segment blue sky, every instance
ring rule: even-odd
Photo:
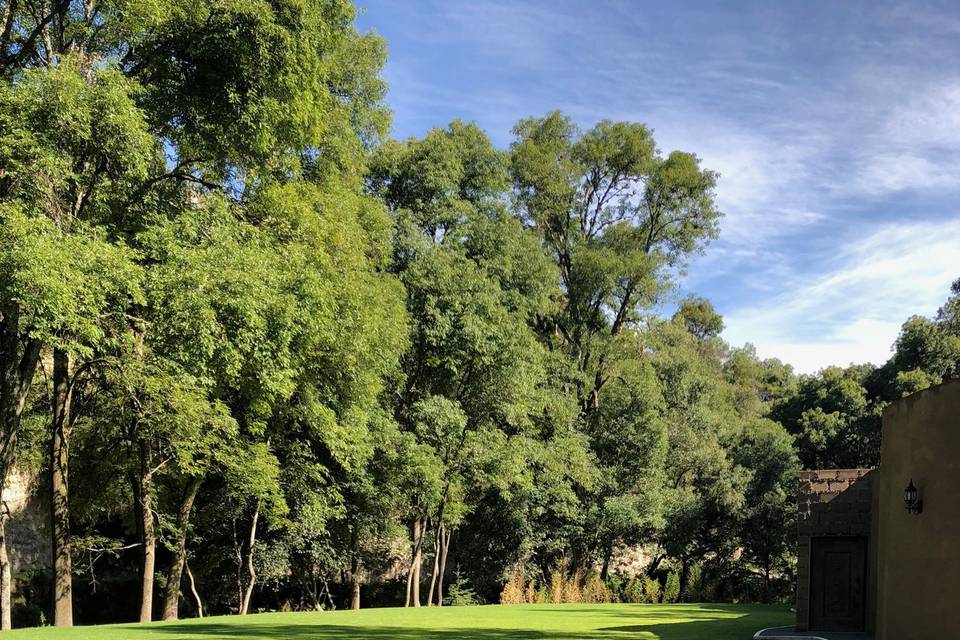
[[[692,263],[680,289],[709,297],[726,319],[725,338],[736,345],[752,341],[762,357],[777,356],[805,373],[833,364],[886,361],[900,325],[910,314],[934,314],[960,270],[960,3],[804,2],[739,2],[513,1],[495,2],[361,0],[360,30],[372,29],[386,38],[390,54],[385,71],[396,137],[418,136],[455,118],[476,121],[499,147],[507,147],[516,120],[560,108],[585,128],[604,118],[641,121],[653,128],[661,151],[692,150],[721,175],[717,196],[725,215],[720,239]]]

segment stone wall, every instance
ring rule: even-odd
[[[34,478],[28,474],[14,470],[2,495],[10,514],[6,527],[7,545],[14,577],[21,571],[49,567],[51,554],[51,544],[48,525],[49,511],[43,497],[36,494]]]
[[[798,496],[797,598],[796,611],[796,625],[799,630],[809,629],[810,596],[811,540],[816,537],[845,536],[869,537],[872,525],[873,481],[873,469],[840,469],[836,470],[814,470],[801,472]],[[872,598],[867,604],[867,620],[872,620]],[[868,584],[876,570],[868,565]]]

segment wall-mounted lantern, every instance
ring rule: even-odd
[[[919,514],[922,512],[923,502],[918,496],[918,491],[911,479],[907,487],[904,492],[904,500],[907,512],[913,514]]]

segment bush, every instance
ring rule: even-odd
[[[565,582],[563,569],[558,567],[551,573],[550,580],[550,603],[558,604],[563,602]]]
[[[536,596],[536,604],[547,604],[551,602],[551,593],[549,589],[546,585],[542,585],[537,589]]]
[[[702,569],[699,564],[692,564],[688,570],[686,582],[683,586],[682,595],[683,602],[704,602],[702,581],[703,583]]]
[[[643,588],[644,592],[644,601],[650,603],[656,603],[660,602],[660,598],[661,586],[658,579],[652,576],[646,576],[644,579],[644,584]]]
[[[624,596],[625,584],[624,579],[618,575],[613,575],[608,577],[606,585],[609,596],[611,602],[622,602],[626,601]]]
[[[675,603],[681,601],[681,595],[685,598],[692,598],[699,594],[699,586],[702,581],[701,568],[695,564],[691,567],[686,585],[681,589],[680,573],[674,570],[669,571],[664,584],[655,576],[640,576],[628,579],[615,575],[604,582],[597,573],[592,573],[585,580],[581,571],[569,576],[561,565],[551,572],[548,581],[540,582],[534,579],[527,580],[519,571],[513,573],[501,591],[500,600],[501,604],[587,603],[591,604],[617,602],[638,603]],[[451,604],[477,604],[479,600],[458,573],[456,579],[450,590]]]
[[[526,588],[525,595],[525,602],[529,604],[536,604],[539,600],[539,596],[538,592],[536,588],[536,581],[532,578],[528,583]]]
[[[678,601],[680,593],[680,577],[676,571],[669,571],[663,591],[662,602],[667,603],[674,603]]]
[[[586,581],[583,588],[582,601],[586,603],[607,603],[611,601],[611,595],[604,581],[600,579],[599,574],[593,573]]]
[[[628,603],[639,604],[646,601],[644,590],[644,583],[643,579],[637,578],[632,578],[628,581],[624,591],[624,598]]]
[[[512,574],[500,594],[500,604],[521,604],[525,602],[524,579],[523,574],[518,571]]]
[[[581,588],[581,575],[578,571],[564,580],[563,591],[563,602],[568,603],[579,603],[583,601],[583,594]]]

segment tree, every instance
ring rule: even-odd
[[[950,295],[945,303],[939,308],[936,316],[936,320],[944,329],[948,333],[955,336],[960,335],[960,277],[951,284],[950,291]]]
[[[795,498],[799,466],[792,438],[779,424],[766,420],[759,420],[746,426],[733,453],[736,463],[751,471],[751,478],[746,488],[744,505],[739,517],[737,537],[742,542],[744,561],[758,566],[764,586],[763,597],[764,602],[772,602],[774,597],[772,582],[775,575],[790,574],[790,565],[796,521]]]
[[[677,151],[663,158],[656,149],[651,131],[642,124],[604,121],[582,134],[569,119],[556,112],[542,118],[522,120],[514,129],[516,140],[511,147],[511,165],[518,216],[537,233],[560,273],[559,304],[537,321],[546,345],[564,354],[572,365],[569,392],[575,396],[580,407],[578,426],[591,440],[592,450],[599,456],[614,443],[608,443],[611,424],[633,422],[635,427],[620,434],[646,443],[637,463],[640,468],[656,469],[660,438],[654,409],[621,404],[622,418],[601,409],[605,394],[605,387],[615,380],[630,332],[640,329],[644,313],[668,287],[669,271],[682,268],[685,258],[716,235],[719,215],[712,196],[717,174],[700,168],[697,156]],[[599,494],[582,493],[586,513],[605,521],[610,533],[602,536],[605,557],[630,527],[629,511],[642,520],[651,516],[642,514],[656,501],[637,493],[625,503],[616,496],[639,487],[616,483]],[[596,525],[588,520],[574,543],[576,565],[583,567],[597,550]],[[618,455],[603,475],[613,481],[623,470]]]
[[[240,208],[270,183],[303,176],[319,184],[359,185],[364,147],[381,136],[387,123],[378,71],[384,59],[380,39],[358,35],[352,25],[354,10],[349,1],[280,2],[267,9],[258,3],[231,4],[178,2],[160,7],[148,1],[123,5],[64,1],[33,7],[9,2],[0,43],[4,76],[2,134],[5,140],[3,204],[13,216],[18,209],[32,221],[50,219],[50,239],[82,238],[94,251],[67,256],[92,275],[75,270],[68,284],[104,294],[72,296],[83,304],[76,318],[95,328],[86,333],[49,314],[59,309],[21,309],[12,302],[31,299],[18,293],[4,297],[6,380],[1,400],[11,456],[21,406],[42,347],[54,349],[55,398],[52,412],[55,546],[58,570],[56,622],[69,624],[69,551],[66,470],[70,427],[78,419],[71,400],[107,345],[104,341],[129,335],[123,309],[136,300],[135,257],[123,249],[151,218],[143,210],[172,218],[212,193],[226,193]],[[132,276],[121,287],[106,288],[104,274]],[[132,263],[130,268],[101,267],[112,260]],[[305,69],[312,70],[311,82],[302,81]]]
[[[512,146],[511,160],[516,202],[521,218],[535,229],[558,267],[563,291],[560,309],[550,319],[549,332],[554,330],[577,365],[584,380],[578,382],[578,396],[587,414],[598,406],[600,392],[608,380],[608,346],[625,328],[636,325],[642,309],[650,306],[666,285],[668,269],[681,267],[687,255],[700,250],[717,232],[718,211],[712,198],[717,174],[700,168],[697,156],[676,151],[664,158],[658,153],[650,130],[642,124],[604,121],[581,135],[569,119],[555,112],[542,118],[522,120],[514,129],[517,139]]]
[[[69,438],[81,404],[75,396],[96,362],[99,351],[120,334],[124,310],[138,298],[139,274],[132,251],[116,235],[125,222],[117,208],[136,181],[144,177],[155,148],[146,132],[146,121],[132,100],[132,86],[115,70],[86,71],[74,58],[69,58],[49,71],[31,70],[14,86],[4,86],[0,95],[1,135],[7,142],[2,162],[8,175],[0,198],[8,227],[7,241],[14,245],[6,263],[5,320],[10,347],[3,361],[17,364],[8,377],[6,439],[12,455],[22,405],[42,348],[53,350],[53,385],[50,460],[53,546],[55,625],[72,625],[69,519],[67,482]],[[53,268],[47,273],[36,270],[45,266]]]
[[[938,320],[932,320],[919,316],[913,316],[905,322],[894,346],[894,354],[890,361],[890,366],[897,372],[923,371],[930,386],[960,375],[960,333],[951,332],[949,304],[941,309]],[[900,388],[898,396],[913,390]]]
[[[883,401],[870,397],[865,386],[875,371],[871,366],[851,367],[845,369],[829,367],[814,375],[800,377],[796,394],[787,396],[775,402],[770,415],[796,437],[801,464],[806,468],[852,468],[877,466],[879,458],[879,441]]]
[[[424,139],[384,145],[373,160],[367,187],[385,201],[396,222],[394,268],[407,289],[407,310],[412,322],[411,344],[401,363],[405,376],[397,388],[394,415],[398,423],[417,438],[408,448],[413,482],[410,491],[411,552],[407,604],[419,605],[419,572],[427,529],[433,527],[435,569],[428,601],[442,603],[443,572],[452,529],[489,481],[474,473],[480,483],[467,492],[462,474],[471,474],[465,453],[474,437],[493,443],[528,426],[540,400],[538,388],[543,382],[542,352],[530,324],[538,307],[548,303],[551,287],[555,282],[550,264],[537,242],[505,209],[505,196],[508,184],[505,158],[476,126],[454,121],[447,129],[431,131]]]
[[[673,318],[676,321],[683,323],[691,334],[702,340],[718,337],[724,327],[723,319],[715,310],[708,300],[698,297],[687,297],[680,305]]]

